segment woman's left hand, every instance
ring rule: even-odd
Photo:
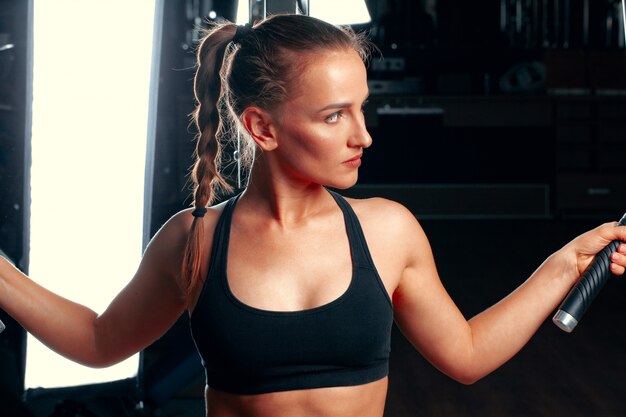
[[[575,257],[575,273],[577,277],[583,274],[585,270],[589,267],[594,258],[600,251],[614,240],[623,242],[618,245],[617,251],[611,254],[611,258],[610,271],[615,275],[623,275],[626,270],[626,226],[617,226],[617,222],[610,222],[601,225],[577,237],[563,248],[564,251],[571,251]]]

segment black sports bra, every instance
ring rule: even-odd
[[[373,264],[359,221],[349,204],[339,195],[330,191],[343,212],[352,255],[353,271],[350,286],[340,297],[325,305],[301,311],[285,312],[261,310],[242,303],[230,291],[226,275],[227,258],[232,214],[238,197],[233,197],[226,203],[215,230],[210,269],[203,289],[190,320],[191,332],[205,369],[207,385],[215,389],[237,394],[254,394],[325,387],[359,385],[378,380],[387,375],[393,314],[391,301]]]

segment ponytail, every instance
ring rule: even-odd
[[[194,91],[196,107],[191,116],[197,130],[195,154],[195,161],[190,175],[193,185],[193,195],[194,217],[184,251],[182,270],[182,277],[187,280],[187,292],[192,291],[201,281],[201,257],[204,252],[204,225],[202,216],[206,211],[206,207],[213,203],[217,189],[232,191],[232,188],[219,172],[222,150],[220,138],[224,126],[221,117],[222,83],[222,67],[237,26],[228,22],[206,31],[198,47],[196,73],[194,79]]]

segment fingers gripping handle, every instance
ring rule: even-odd
[[[570,291],[558,309],[552,320],[558,327],[567,332],[572,332],[591,304],[612,274],[609,270],[611,253],[615,251],[621,242],[617,241],[613,241],[597,254],[589,268],[584,273],[575,285]],[[620,226],[626,225],[626,213],[617,224]]]
[[[575,286],[571,289],[569,293],[562,303],[554,317],[553,321],[558,327],[567,332],[571,333],[611,275],[609,268],[610,262],[609,256],[618,246],[619,242],[613,241],[602,250],[596,257],[590,267],[581,277]]]

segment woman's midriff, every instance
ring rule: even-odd
[[[239,395],[227,393],[207,388],[206,392],[207,412],[207,417],[363,417],[383,417],[388,384],[387,377],[374,382],[358,386],[325,388],[291,391],[254,395]]]

